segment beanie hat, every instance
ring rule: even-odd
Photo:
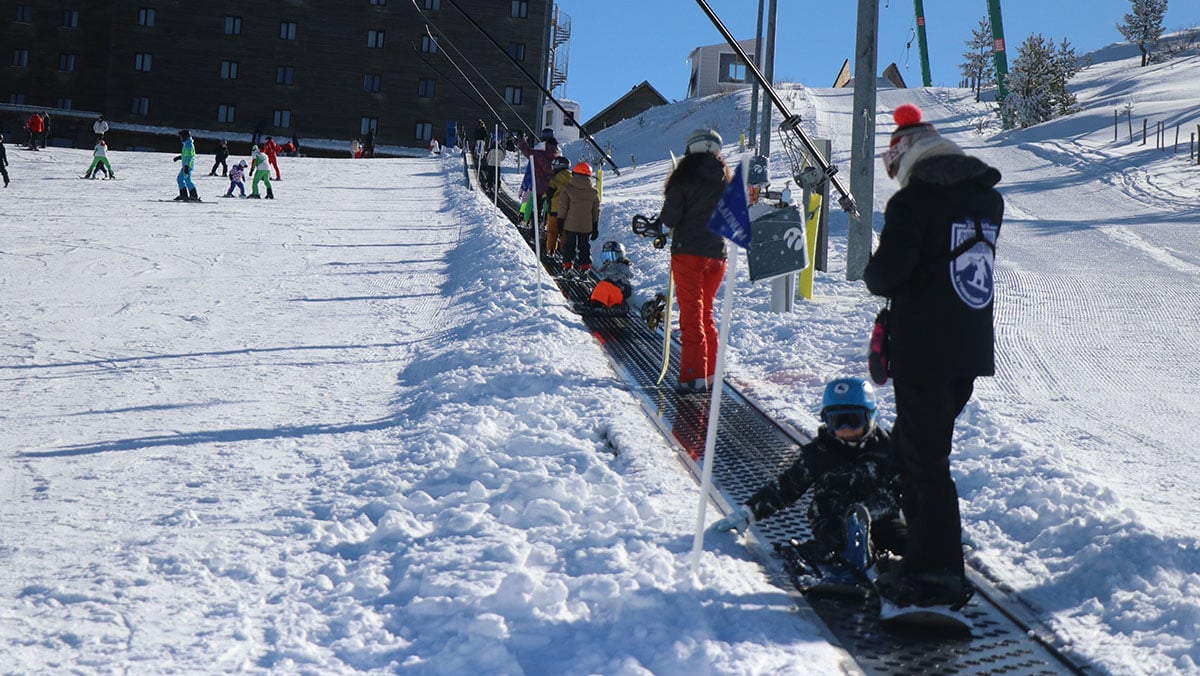
[[[908,103],[898,106],[893,115],[897,127],[891,136],[889,148],[881,155],[889,177],[897,179],[902,186],[907,184],[910,171],[914,164],[923,157],[945,154],[963,154],[960,148],[948,139],[942,138],[937,130],[932,124],[922,121],[922,111],[915,104]]]

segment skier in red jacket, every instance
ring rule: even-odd
[[[281,178],[279,166],[277,162],[277,155],[282,151],[282,147],[274,141],[272,136],[267,136],[264,144],[262,150],[266,155],[270,164],[274,169],[276,175],[274,180],[280,180]]]

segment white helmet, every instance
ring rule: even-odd
[[[714,130],[708,129],[704,130],[697,130],[687,139],[686,154],[705,152],[716,154],[720,152],[723,141],[722,137]]]

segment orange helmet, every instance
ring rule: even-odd
[[[592,167],[586,162],[579,162],[572,168],[572,173],[592,177],[593,173]]]

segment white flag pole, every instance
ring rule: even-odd
[[[700,560],[704,541],[706,508],[712,485],[712,473],[715,462],[715,449],[722,396],[726,349],[733,304],[733,294],[736,283],[736,275],[737,261],[740,255],[740,247],[732,246],[726,278],[719,331],[718,350],[711,394],[710,407],[702,472],[702,480],[692,555],[692,575],[698,577]]]
[[[710,389],[710,407],[702,472],[702,478],[691,564],[693,578],[698,580],[700,559],[703,551],[705,527],[705,517],[708,499],[712,486],[712,473],[715,462],[715,447],[719,422],[728,335],[730,331],[734,289],[736,285],[737,262],[740,255],[740,245],[734,244],[730,249],[729,263],[725,279],[725,287],[721,315],[721,321],[718,331],[718,349],[712,387]],[[747,161],[743,158],[741,174],[744,179],[746,175]]]
[[[540,288],[540,279],[542,268],[540,248],[536,175],[534,157],[531,153],[529,158],[530,192],[529,196],[532,206],[532,213],[533,235],[535,242],[535,282],[534,286],[538,309],[540,314],[542,307]]]

